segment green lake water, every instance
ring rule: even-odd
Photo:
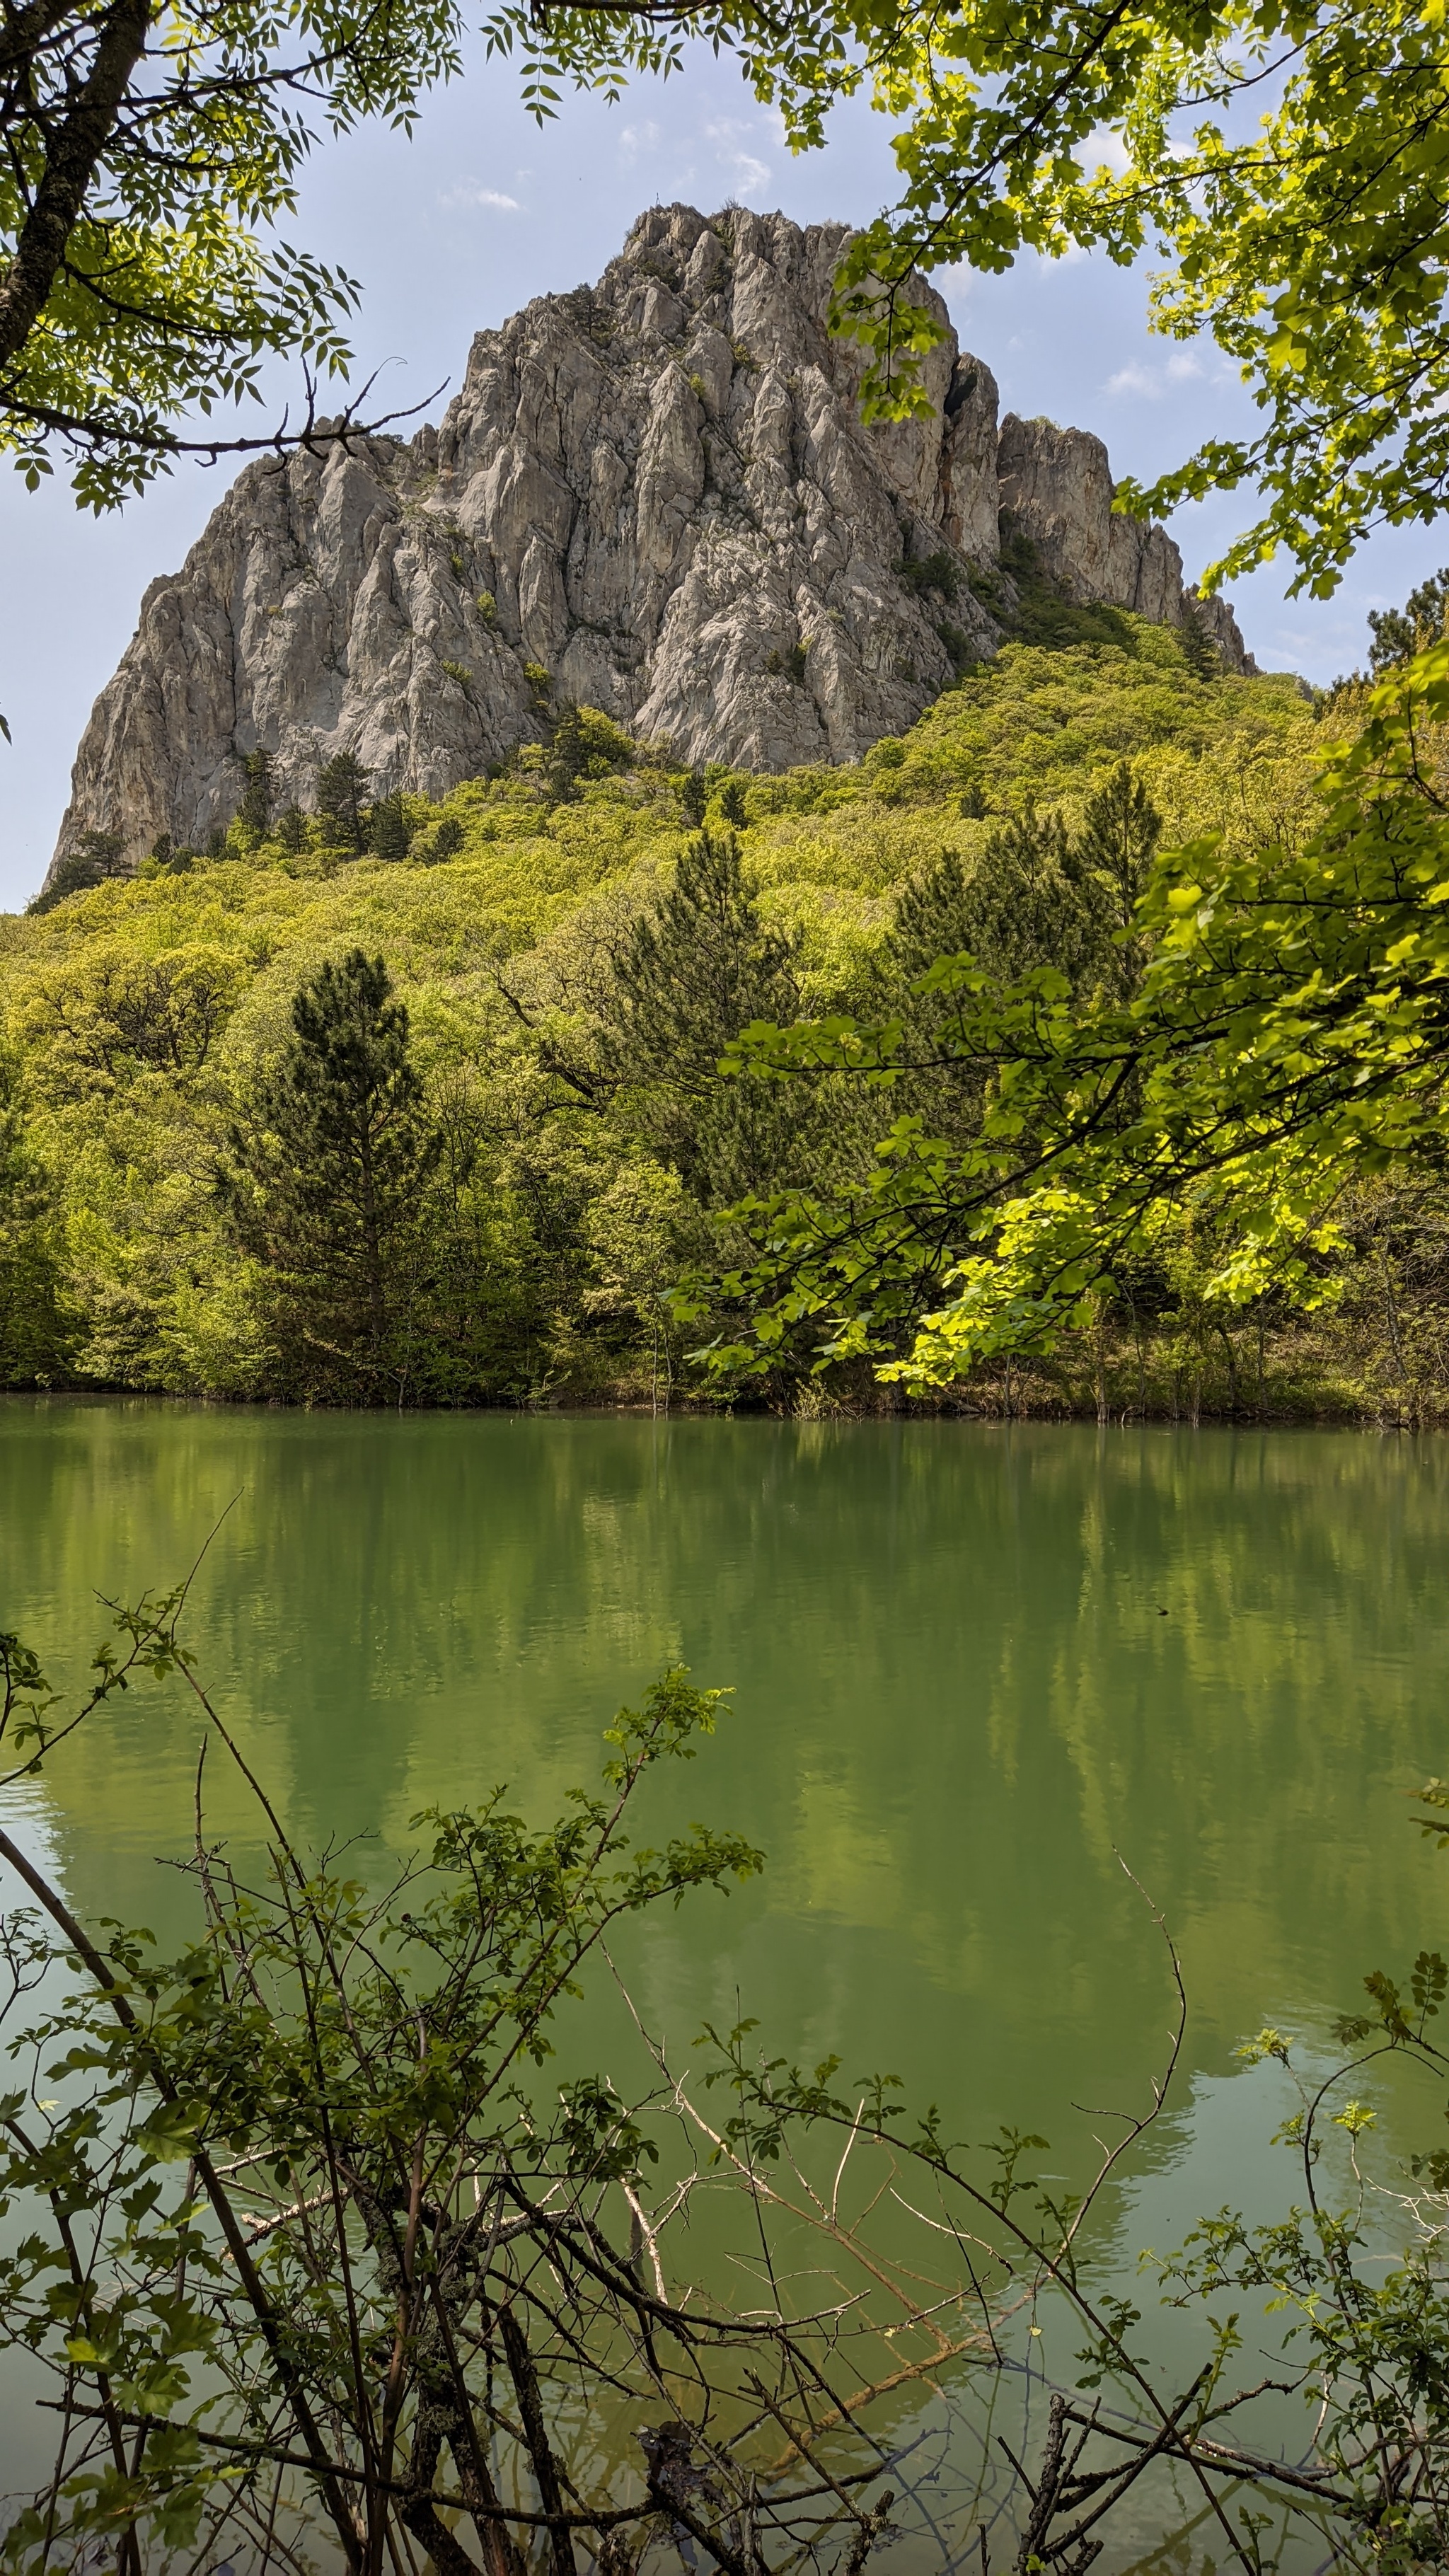
[[[670,1661],[735,1693],[714,1744],[658,1797],[658,1826],[701,1815],[748,1831],[770,1858],[761,1882],[638,1928],[621,1959],[642,2016],[684,2050],[703,2019],[754,2013],[783,2050],[889,2069],[976,2138],[1008,2119],[1074,2149],[1083,2123],[1071,2105],[1139,2102],[1163,2053],[1171,1997],[1140,1883],[1172,1924],[1192,2003],[1179,2106],[1113,2207],[1124,2241],[1165,2241],[1200,2208],[1273,2192],[1272,2082],[1234,2072],[1234,2046],[1267,2022],[1320,2033],[1369,1969],[1441,1939],[1448,1866],[1411,1832],[1405,1793],[1449,1763],[1449,1444],[1301,1433],[544,1417],[332,1416],[16,1398],[0,1404],[5,1624],[42,1649],[55,1678],[79,1682],[105,1619],[94,1598],[171,1584],[221,1519],[195,1586],[190,1630],[202,1671],[298,1836],[357,1837],[369,1871],[409,1845],[409,1820],[426,1805],[474,1800],[499,1780],[540,1820],[598,1766],[602,1725]],[[189,1891],[159,1860],[187,1849],[199,1724],[182,1691],[145,1685],[10,1798],[24,1832],[47,1846],[78,1909],[179,1929]],[[213,1763],[211,1822],[243,1852],[257,1843],[246,1801]],[[601,1999],[571,2043],[603,2057],[624,2042],[617,2007]],[[1388,2127],[1439,2128],[1438,2103],[1388,2099]]]

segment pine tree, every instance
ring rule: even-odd
[[[903,889],[896,900],[887,956],[903,980],[919,979],[937,957],[966,949],[995,978],[1008,983],[1039,966],[1053,965],[1076,981],[1101,942],[1079,860],[1061,818],[1029,807],[993,830],[974,867],[968,871],[955,851],[942,851],[941,858]]]
[[[578,780],[588,767],[590,748],[580,711],[576,705],[566,703],[554,728],[544,772],[548,795],[556,802],[575,802],[579,797]]]
[[[1136,989],[1146,958],[1145,944],[1137,937],[1115,942],[1111,934],[1132,932],[1135,908],[1147,884],[1163,828],[1163,820],[1128,761],[1123,761],[1084,807],[1082,831],[1076,846],[1076,858],[1090,885],[1099,889],[1098,904],[1107,936],[1101,950],[1106,982],[1124,998]]]
[[[363,855],[366,846],[364,810],[370,789],[370,775],[353,752],[343,750],[326,763],[319,773],[317,789],[317,814],[331,827],[332,845],[347,850],[354,855]]]
[[[900,1014],[911,1034],[917,1069],[898,1086],[899,1106],[922,1116],[927,1126],[947,1135],[973,1132],[979,1121],[987,1068],[954,1043],[970,999],[949,990],[913,991],[939,959],[965,952],[999,984],[1010,984],[1040,966],[1056,967],[1083,993],[1100,983],[1104,957],[1113,957],[1105,889],[1090,872],[1059,816],[1029,808],[994,829],[973,866],[949,847],[900,889],[877,972],[887,1010]]]
[[[887,942],[888,970],[904,982],[925,975],[937,959],[970,947],[979,926],[979,909],[958,850],[944,847],[937,858],[904,884],[897,895]]]
[[[123,864],[124,836],[119,832],[89,828],[82,831],[72,848],[59,863],[49,885],[27,907],[32,914],[44,914],[73,894],[90,890],[111,878],[127,873]]]
[[[275,829],[275,837],[285,851],[294,856],[302,855],[308,845],[308,818],[296,804],[292,804],[279,816]]]
[[[1185,593],[1183,601],[1183,616],[1178,632],[1182,651],[1189,668],[1200,681],[1209,682],[1220,678],[1222,665],[1218,646],[1196,601]]]
[[[703,824],[707,799],[707,787],[702,771],[696,768],[687,775],[680,792],[681,812],[686,823],[697,828]]]
[[[241,760],[244,785],[236,821],[255,843],[265,838],[270,824],[273,793],[273,756],[263,748],[259,747]]]
[[[615,963],[616,1021],[620,1041],[635,1071],[656,1071],[695,1085],[712,1080],[724,1048],[751,1019],[793,1017],[799,998],[790,942],[761,922],[754,886],[745,878],[736,834],[704,831],[685,845],[672,884],[653,909],[634,923],[627,945]]]
[[[732,779],[727,781],[720,795],[720,811],[725,822],[733,828],[743,828],[748,820],[744,788],[740,781]]]
[[[1369,656],[1372,673],[1379,677],[1443,637],[1449,629],[1449,567],[1445,567],[1411,592],[1403,610],[1369,611],[1368,622],[1373,639]]]
[[[430,837],[415,847],[412,853],[426,865],[442,864],[455,857],[464,845],[466,835],[462,823],[454,816],[444,816],[435,827]]]
[[[236,1238],[269,1273],[273,1329],[299,1391],[380,1397],[399,1376],[407,1334],[406,1300],[423,1247],[426,1198],[439,1151],[410,1053],[408,1014],[394,994],[384,962],[356,948],[303,984],[292,1001],[292,1034],[282,1058],[257,1084],[248,1120],[234,1124],[217,1186]]]
[[[614,966],[607,1011],[606,1062],[617,1083],[647,1094],[643,1121],[655,1147],[705,1203],[724,1201],[765,1183],[777,1167],[792,1124],[799,1133],[799,1104],[779,1097],[788,1087],[719,1079],[718,1064],[731,1040],[753,1020],[789,1021],[799,1013],[792,943],[765,925],[756,906],[756,890],[744,876],[737,837],[705,830],[685,846],[672,886],[636,924]]]
[[[400,793],[376,800],[367,817],[367,843],[373,855],[382,861],[399,862],[407,858],[410,838]]]

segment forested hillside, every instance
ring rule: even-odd
[[[1324,717],[1294,680],[1221,675],[1201,636],[1044,604],[1041,642],[1012,644],[857,765],[763,776],[677,770],[587,710],[553,707],[549,741],[444,800],[369,799],[370,780],[345,756],[323,771],[316,813],[276,812],[265,758],[250,763],[240,820],[204,854],[160,846],[133,878],[95,833],[46,907],[0,930],[5,1034],[0,1139],[0,1361],[8,1385],[92,1385],[298,1401],[389,1403],[726,1400],[731,1384],[689,1356],[728,1331],[728,1288],[703,1294],[687,1323],[669,1298],[679,1278],[727,1279],[761,1225],[740,1203],[870,1170],[877,1136],[903,1113],[949,1135],[974,1118],[972,1081],[947,1069],[898,1075],[888,1093],[832,1074],[801,1083],[719,1077],[721,1051],[747,1023],[854,1009],[928,1028],[941,1003],[919,984],[937,955],[968,948],[993,977],[1052,964],[1083,994],[1128,987],[1139,963],[1131,908],[1156,851],[1201,832],[1291,847],[1309,829]],[[951,1402],[1049,1409],[1430,1412],[1439,1405],[1438,1209],[1387,1178],[1350,1210],[1339,1297],[1309,1323],[1281,1308],[1221,1313],[1204,1302],[1190,1208],[1170,1255],[1048,1359],[964,1386]],[[893,1401],[864,1368],[812,1373],[819,1333],[789,1348],[749,1400],[815,1406]]]

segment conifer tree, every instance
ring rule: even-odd
[[[400,1377],[408,1318],[404,1309],[421,1253],[428,1189],[440,1152],[410,1053],[408,1011],[395,997],[384,961],[355,948],[302,985],[293,999],[291,1038],[279,1062],[258,1083],[247,1118],[233,1125],[218,1188],[238,1241],[270,1275],[273,1330],[299,1391],[380,1397]]]
[[[887,943],[888,972],[906,982],[924,975],[937,958],[970,948],[979,924],[978,907],[958,849],[943,848],[938,857],[903,885],[896,897]]]
[[[352,855],[362,855],[366,849],[365,808],[370,786],[370,775],[353,751],[341,751],[325,764],[318,775],[317,808],[319,816],[330,826],[333,846],[348,850]]]
[[[571,703],[564,706],[553,732],[544,773],[548,793],[555,802],[577,802],[579,794],[578,781],[588,767],[590,749],[579,708]]]
[[[1100,947],[1101,934],[1080,858],[1060,817],[1029,806],[994,829],[974,866],[968,870],[957,852],[950,850],[903,888],[896,902],[887,956],[903,982],[923,976],[937,957],[966,950],[995,978],[1008,983],[1041,965],[1054,966],[1077,982]]]
[[[790,942],[761,921],[754,885],[745,877],[737,835],[705,830],[685,845],[672,884],[649,912],[635,922],[626,947],[614,964],[615,1018],[619,1048],[637,1073],[654,1072],[695,1087],[712,1080],[725,1047],[751,1019],[792,1017],[799,1000]]]
[[[241,760],[244,783],[243,792],[236,819],[241,828],[256,842],[265,837],[270,823],[273,793],[272,756],[265,748],[258,747]]]
[[[120,831],[105,829],[86,829],[81,833],[77,847],[77,855],[89,873],[90,882],[99,883],[126,872],[123,865],[124,837]]]
[[[1113,933],[1131,933],[1137,904],[1146,887],[1163,829],[1162,818],[1128,761],[1120,762],[1108,781],[1086,801],[1076,857],[1089,885],[1098,889],[1097,903],[1107,935],[1100,952],[1106,985],[1124,999],[1135,989],[1146,961],[1147,950],[1140,938],[1114,939]]]
[[[410,837],[400,793],[376,800],[367,817],[366,838],[372,854],[380,860],[398,863],[407,857]]]
[[[697,767],[686,776],[680,794],[681,811],[685,822],[694,827],[702,826],[704,820],[707,798],[706,783],[702,772]]]
[[[1204,681],[1212,681],[1220,676],[1222,667],[1219,649],[1198,606],[1190,596],[1185,596],[1183,602],[1183,617],[1178,631],[1181,648],[1185,659],[1196,677]]]
[[[171,834],[162,831],[157,837],[149,854],[150,869],[156,872],[180,875],[190,873],[196,854],[184,845],[178,845]]]
[[[32,914],[44,914],[71,895],[91,889],[113,877],[126,873],[123,863],[124,837],[120,832],[87,827],[57,867],[48,886],[37,896],[28,908]]]
[[[1412,590],[1402,610],[1370,611],[1367,620],[1373,639],[1369,655],[1371,672],[1380,677],[1449,633],[1449,567],[1445,567]]]
[[[987,910],[975,876],[955,847],[947,847],[898,890],[887,938],[873,969],[871,1009],[880,1007],[900,1018],[910,1033],[913,1070],[898,1085],[901,1109],[921,1116],[930,1132],[952,1134],[976,1128],[983,1085],[979,1067],[940,1060],[941,1040],[959,1014],[954,998],[936,993],[919,994],[910,989],[940,958],[966,951],[979,956]]]
[[[767,1183],[779,1166],[782,1108],[766,1085],[719,1079],[719,1062],[733,1038],[753,1020],[789,1021],[799,1009],[792,943],[762,921],[735,833],[704,830],[685,846],[673,884],[634,927],[614,966],[607,1012],[606,1061],[617,1082],[648,1093],[645,1124],[657,1149],[705,1203],[722,1202]],[[798,1101],[785,1124],[799,1131]]]
[[[426,865],[442,864],[455,857],[463,847],[466,837],[463,825],[456,816],[444,816],[437,824],[429,838],[414,846],[411,853]]]

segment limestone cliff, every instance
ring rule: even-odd
[[[675,206],[646,213],[596,287],[541,299],[473,343],[463,385],[440,425],[404,443],[379,437],[250,465],[225,497],[180,571],[149,586],[134,641],[96,705],[79,750],[57,860],[85,827],[120,831],[133,858],[164,834],[196,844],[235,813],[245,755],[268,748],[283,798],[310,805],[319,764],[343,746],[357,752],[378,785],[439,795],[547,729],[549,696],[596,705],[691,763],[714,759],[762,769],[850,758],[916,719],[963,659],[991,653],[1003,630],[971,588],[972,567],[995,566],[1004,509],[1065,594],[1177,623],[1185,613],[1181,561],[1165,532],[1113,517],[1106,452],[1095,438],[1009,417],[998,434],[996,384],[950,334],[925,363],[929,413],[901,425],[865,427],[857,408],[858,354],[825,332],[830,281],[848,234],[734,209],[712,218]],[[1230,611],[1205,608],[1229,665],[1246,659]]]

